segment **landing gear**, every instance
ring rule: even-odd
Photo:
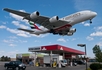
[[[90,23],[91,25],[92,21],[90,18]]]
[[[50,29],[50,33],[54,33],[55,31],[52,29]]]

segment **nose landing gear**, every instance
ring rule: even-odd
[[[90,23],[91,25],[92,21],[90,18]]]

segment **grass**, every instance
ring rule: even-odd
[[[89,67],[87,70],[91,70]],[[101,70],[102,70],[102,69],[98,69]]]
[[[91,70],[89,67],[87,70]]]

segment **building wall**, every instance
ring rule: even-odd
[[[16,58],[11,58],[11,61],[16,61]]]

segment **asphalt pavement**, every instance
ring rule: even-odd
[[[26,70],[85,70],[85,65],[79,65],[77,66],[71,66],[70,68],[70,66],[62,68],[57,68],[45,67],[37,67],[31,66],[27,66]],[[0,70],[5,70],[4,66],[2,65],[0,65]]]
[[[27,70],[85,70],[86,68],[86,66],[84,65],[72,66],[68,66],[64,68],[57,68],[45,67],[38,67],[30,66],[28,65],[26,69]],[[3,63],[0,63],[1,65],[0,66],[0,70],[5,70]],[[88,68],[89,66],[91,64],[88,64]]]

